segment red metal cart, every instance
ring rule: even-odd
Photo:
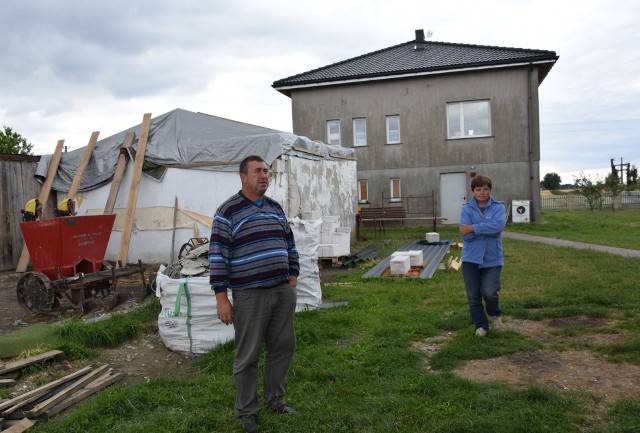
[[[65,296],[75,305],[79,305],[84,308],[84,299],[101,293],[104,298],[114,290],[114,297],[111,309],[118,301],[115,291],[118,278],[140,273],[142,284],[146,284],[143,267],[140,261],[137,267],[110,266],[103,262],[104,256],[116,216],[112,215],[69,216],[21,223],[21,228],[33,265],[34,272],[27,272],[17,282],[17,295],[19,303],[31,311],[42,311],[57,307],[61,298]]]

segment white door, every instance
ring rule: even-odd
[[[448,219],[442,222],[447,225],[454,224],[459,224],[459,219],[461,206],[467,199],[467,178],[466,173],[447,173],[440,175],[440,193],[441,215]]]

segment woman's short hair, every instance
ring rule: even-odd
[[[492,181],[490,177],[483,175],[477,175],[472,178],[471,183],[471,190],[473,191],[475,188],[480,187],[487,186],[491,191],[492,187]]]

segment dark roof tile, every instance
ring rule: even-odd
[[[554,51],[550,51],[438,42],[422,42],[424,48],[416,48],[416,40],[404,43],[349,59],[313,70],[275,81],[273,87],[281,91],[293,87],[324,84],[347,80],[365,80],[377,77],[388,77],[435,72],[454,72],[468,68],[499,67],[532,62],[543,62],[547,64],[540,67],[539,81],[542,81],[558,58]]]

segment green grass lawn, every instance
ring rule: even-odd
[[[565,392],[539,386],[517,389],[502,383],[479,384],[456,376],[452,370],[469,360],[484,359],[542,348],[538,341],[511,331],[491,332],[484,340],[474,337],[460,273],[437,272],[431,280],[411,278],[361,279],[373,262],[353,272],[344,272],[337,279],[350,284],[324,286],[323,299],[348,302],[347,306],[301,313],[296,316],[297,351],[289,374],[288,401],[303,414],[299,417],[284,417],[269,413],[261,414],[261,432],[346,432],[539,433],[562,432],[616,433],[640,431],[640,400],[627,397],[608,405],[585,392]],[[640,365],[640,292],[637,285],[640,259],[505,239],[505,263],[501,301],[506,317],[532,320],[580,316],[615,319],[618,327],[607,332],[623,331],[630,337],[623,343],[610,343],[588,348],[605,355],[613,362]],[[192,379],[159,378],[133,386],[112,386],[65,416],[31,428],[32,432],[132,432],[241,432],[235,416],[232,371],[233,343],[228,343],[199,358],[199,374]],[[583,239],[559,236],[568,239],[601,243],[600,231],[615,232],[627,224],[637,229],[638,213],[625,217],[626,211],[612,214],[613,218],[594,219],[592,212],[571,216],[545,217],[545,224],[530,224],[528,233],[561,235],[575,230],[585,234]],[[381,244],[385,255],[412,239],[423,239],[426,229],[388,229],[385,236],[370,240]],[[451,337],[431,359],[432,371],[424,369],[424,355],[411,348],[412,344],[441,334]],[[462,241],[455,228],[440,229],[441,239]],[[99,332],[75,330],[69,334],[89,336]],[[100,344],[114,344],[112,339],[99,337]],[[353,252],[367,243],[352,245]],[[108,325],[100,324],[102,330],[108,333]],[[149,315],[141,315],[139,320],[149,320]]]
[[[630,249],[640,249],[640,210],[620,210],[613,212],[611,210],[593,211],[584,210],[572,212],[548,212],[542,214],[541,222],[526,224],[509,224],[506,230],[535,235],[597,244]]]

